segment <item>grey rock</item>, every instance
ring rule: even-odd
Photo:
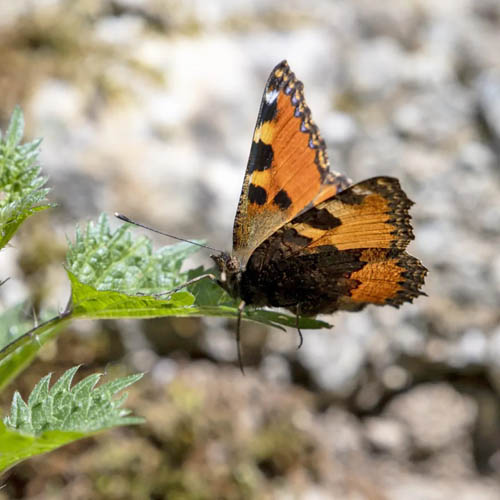
[[[448,385],[440,383],[441,384],[427,384],[419,386],[402,395],[396,397],[389,405],[386,411],[386,415],[406,425],[414,446],[423,450],[434,451],[448,447],[466,438],[474,422],[477,412],[476,406],[472,399],[459,393]]]
[[[387,418],[377,418],[373,417],[365,419],[364,424],[365,437],[375,449],[382,452],[389,453],[395,456],[403,457],[409,453],[410,445],[410,438],[404,424],[398,420]]]
[[[363,99],[379,99],[384,97],[391,93],[397,87],[401,80],[401,71],[403,55],[399,45],[390,38],[386,37],[379,37],[369,41],[369,43],[361,43],[354,48],[351,55],[351,62],[349,67],[350,75],[350,85],[353,92],[357,94]]]
[[[481,73],[478,78],[475,86],[476,90],[478,107],[483,119],[494,139],[496,148],[500,148],[500,72],[492,70]]]
[[[484,332],[477,328],[470,328],[465,332],[456,345],[451,355],[450,364],[463,367],[471,364],[482,365],[486,361],[488,350],[488,342]]]

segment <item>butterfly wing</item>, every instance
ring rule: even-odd
[[[339,309],[358,310],[369,304],[398,306],[422,294],[420,290],[427,271],[419,261],[404,250],[413,237],[408,210],[412,203],[403,192],[397,179],[386,177],[378,177],[361,182],[318,204],[287,223],[258,247],[253,254],[243,275],[242,288],[242,298],[248,302],[258,305],[268,304],[290,308],[295,311],[299,305],[301,314],[310,315],[321,313],[331,313]]]
[[[233,251],[244,267],[252,253],[261,243],[284,224],[306,209],[346,188],[351,181],[343,175],[330,171],[325,145],[317,127],[311,117],[311,113],[305,101],[302,82],[298,81],[284,60],[274,68],[266,84],[255,129],[248,163],[233,228]]]

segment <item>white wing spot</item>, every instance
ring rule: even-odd
[[[266,103],[270,105],[271,104],[275,101],[279,93],[279,89],[275,89],[267,92],[266,91],[265,98]]]

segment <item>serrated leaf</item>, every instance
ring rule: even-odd
[[[48,430],[94,432],[102,428],[121,424],[120,417],[122,412],[121,403],[121,398],[112,398],[116,392],[110,392],[106,386],[103,391],[100,387],[93,388],[103,374],[93,374],[71,387],[71,381],[79,367],[77,366],[65,372],[48,392],[47,399],[51,400],[53,404],[45,406],[45,414],[39,415],[36,422],[32,417],[33,407],[25,403],[17,391],[14,395],[10,415],[4,418],[4,424],[14,430],[20,430],[25,433],[37,435]],[[131,377],[124,377],[118,385],[125,387],[141,378],[143,374],[136,374]],[[85,407],[99,417],[98,421],[82,417],[82,411]],[[85,410],[83,416],[90,412]]]
[[[115,231],[111,230],[106,214],[102,214],[96,223],[90,222],[83,232],[78,227],[74,244],[69,241],[69,250],[67,254],[66,267],[81,283],[89,285],[96,290],[118,291],[127,294],[153,295],[171,289],[187,279],[187,274],[180,271],[182,264],[186,258],[196,252],[197,248],[186,243],[162,248],[153,253],[151,240],[142,236],[134,240],[128,228],[128,224],[124,224]]]
[[[41,390],[48,382],[50,375],[45,376],[38,384],[28,399],[34,405],[26,404],[18,393],[14,394],[10,415],[0,421],[0,472],[20,461],[31,456],[50,451],[62,445],[87,436],[111,427],[142,423],[142,418],[129,416],[130,411],[121,407],[125,400],[126,394],[116,398],[112,397],[118,392],[140,379],[143,374],[136,374],[114,380],[94,389],[94,386],[102,374],[92,374],[71,388],[71,381],[79,367],[73,367],[62,375],[50,390]],[[41,392],[46,393],[46,398],[50,403],[40,401]]]
[[[78,318],[106,319],[121,318],[150,318],[174,315],[193,303],[194,297],[188,292],[180,292],[175,294],[168,300],[158,300],[152,297],[144,296],[130,296],[124,293],[111,291],[100,291],[79,281],[69,270],[68,274],[72,289],[73,317]]]
[[[16,106],[12,114],[5,136],[5,142],[8,149],[12,150],[18,145],[22,138],[24,131],[24,119],[23,114],[20,107]]]
[[[36,385],[29,397],[28,402],[28,407],[32,408],[41,402],[45,401],[49,394],[49,387],[52,374],[49,374],[43,377]]]
[[[71,383],[76,373],[80,366],[80,364],[69,369],[57,380],[49,391],[50,397],[56,397],[60,393],[69,393],[70,389]]]
[[[127,387],[128,387],[140,379],[143,376],[140,374],[133,374],[128,376],[127,376],[116,379],[103,384],[95,389],[95,393],[101,393],[105,394],[109,397],[113,396]]]
[[[31,419],[31,412],[28,406],[24,401],[18,391],[15,391],[13,398],[11,409],[11,415],[10,420],[15,428],[19,429],[23,432],[32,432],[33,429]]]
[[[20,144],[24,129],[24,120],[22,112],[17,106],[12,114],[6,133],[0,139],[0,248],[6,245],[22,222],[35,213],[54,205],[47,202],[46,197],[49,190],[45,188],[46,178],[41,175],[40,168],[36,164],[39,151],[40,139],[26,144]]]
[[[102,376],[102,374],[94,374],[87,377],[74,386],[72,391],[75,397],[80,398],[89,398],[90,394]]]

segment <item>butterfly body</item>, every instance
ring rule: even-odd
[[[240,298],[247,305],[284,307],[299,315],[311,316],[343,310],[358,311],[368,304],[398,306],[420,295],[426,272],[425,267],[404,250],[413,237],[408,210],[412,204],[403,191],[397,179],[390,177],[377,177],[352,185],[348,178],[329,169],[326,148],[304,99],[303,87],[284,61],[274,68],[264,90],[233,230],[233,251],[212,256],[220,272],[219,282],[233,298]]]

